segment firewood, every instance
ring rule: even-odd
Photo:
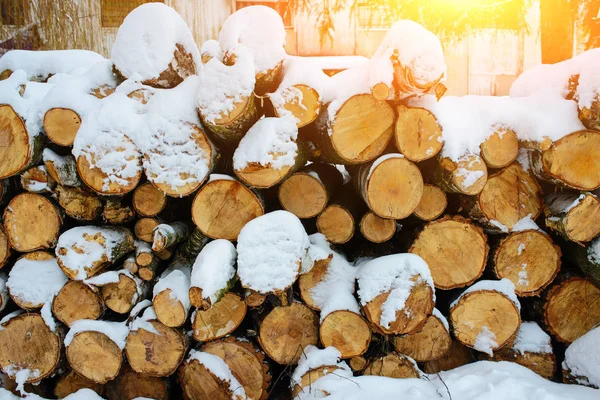
[[[105,392],[105,386],[92,381],[79,375],[71,370],[60,376],[55,384],[53,393],[56,398],[61,399],[66,397],[84,388],[90,389],[97,393],[99,396],[103,396]]]
[[[396,221],[391,219],[385,219],[375,215],[372,211],[368,211],[362,218],[359,225],[360,231],[364,238],[373,243],[383,243],[391,239],[396,232],[397,228]]]
[[[394,135],[396,147],[407,159],[413,162],[418,162],[426,160],[436,156],[443,147],[442,130],[433,114],[424,108],[408,107],[399,104],[396,108],[398,116],[395,125],[395,131]]]
[[[590,280],[585,278],[564,276],[559,278],[542,296],[541,321],[554,338],[560,342],[568,344],[573,342],[591,329],[600,322],[600,287]]]
[[[434,173],[434,183],[439,186],[448,193],[457,193],[471,196],[479,194],[483,189],[486,184],[488,176],[487,167],[480,157],[476,155],[462,157],[457,163],[449,158],[441,158],[437,164],[437,168]]]
[[[360,166],[356,175],[357,186],[359,193],[371,211],[380,217],[390,219],[403,219],[411,215],[419,204],[423,191],[423,178],[417,166],[399,154],[387,154],[377,159],[371,164],[365,164]]]
[[[555,142],[548,148],[541,151],[533,151],[530,163],[533,171],[538,178],[556,185],[564,186],[583,191],[596,189],[600,187],[599,143],[600,139],[600,132],[587,130],[572,133]]]
[[[318,341],[318,320],[314,312],[302,304],[294,301],[291,305],[284,307],[276,307],[260,322],[259,342],[262,348],[269,357],[279,364],[295,364],[300,357],[304,348],[309,344],[316,345]],[[278,332],[278,335],[273,335],[273,332]]]
[[[202,234],[214,239],[237,240],[240,230],[251,220],[264,214],[264,205],[258,196],[241,183],[227,176],[214,175],[197,193],[192,206],[192,219]]]
[[[433,221],[442,215],[446,209],[448,202],[445,192],[435,185],[425,184],[423,188],[423,193],[420,201],[413,214],[418,218],[425,221]]]
[[[477,280],[484,272],[489,249],[486,236],[481,229],[462,217],[447,217],[428,223],[419,234],[408,251],[420,256],[427,262],[437,288],[446,290],[468,286]]]
[[[80,281],[68,281],[62,288],[55,297],[52,303],[52,315],[67,326],[71,326],[75,322],[82,319],[93,320],[99,319],[104,312],[105,306],[97,288],[86,284]]]
[[[143,374],[137,373],[131,369],[129,365],[125,364],[121,369],[117,377],[106,385],[106,396],[108,400],[133,400],[139,398],[151,398],[157,400],[169,400],[169,387],[168,380],[164,378],[154,377]]]
[[[136,238],[142,241],[149,243],[153,243],[154,235],[154,229],[161,224],[161,220],[157,218],[151,217],[145,217],[137,220],[134,226],[134,233]]]
[[[161,267],[160,259],[158,257],[154,257],[150,263],[146,265],[142,266],[138,265],[138,269],[137,273],[140,278],[144,281],[148,282],[153,280],[159,275]]]
[[[174,261],[169,268],[164,271],[159,278],[153,289],[152,303],[158,319],[162,323],[168,327],[178,327],[184,324],[187,320],[190,307],[189,295],[188,294],[190,286],[190,277],[192,264],[191,260],[180,259]]]
[[[269,97],[274,106],[274,112],[277,117],[282,117],[290,114],[295,118],[298,128],[304,127],[315,121],[318,116],[322,106],[322,102],[318,92],[313,88],[305,84],[296,84],[281,90],[281,94],[277,93],[280,97],[276,97],[273,93]]]
[[[144,217],[154,217],[164,210],[167,204],[167,198],[165,194],[148,181],[136,187],[133,193],[133,197],[132,204],[137,214]]]
[[[327,315],[321,322],[319,330],[319,338],[324,347],[333,346],[339,350],[342,359],[352,358],[364,354],[368,349],[371,339],[371,330],[369,325],[362,316],[354,312],[345,310],[337,310]]]
[[[98,219],[104,210],[103,204],[99,196],[94,193],[83,186],[79,187],[73,187],[58,185],[55,190],[55,193],[59,204],[63,209],[66,215],[77,220],[84,221],[93,221]]]
[[[13,315],[11,319],[4,318],[0,332],[0,366],[12,379],[20,371],[29,370],[24,380],[27,383],[37,382],[51,375],[56,369],[60,360],[62,345],[60,335],[49,328],[41,314],[31,313],[23,313],[18,315]]]
[[[5,104],[0,105],[0,126],[3,126],[3,141],[0,153],[0,179],[16,175],[37,163],[40,159],[44,140],[44,136],[38,132],[28,132],[24,118],[17,113],[11,105]]]
[[[41,249],[46,249],[54,247],[57,242],[59,233],[63,220],[60,212],[57,206],[51,201],[42,195],[31,193],[21,193],[13,198],[5,209],[3,216],[3,221],[6,235],[12,248],[21,252],[26,252]]]
[[[75,159],[72,155],[60,156],[47,147],[43,152],[43,158],[44,164],[48,173],[59,185],[76,187],[81,185],[82,183],[77,174],[77,168]]]
[[[44,130],[51,141],[56,144],[62,146],[72,146],[82,121],[81,116],[75,111],[71,109],[58,107],[56,108],[52,108],[44,114],[43,123]]]
[[[9,302],[10,297],[7,285],[6,285],[8,278],[7,274],[4,272],[0,272],[0,311],[3,311],[5,309]]]
[[[427,362],[438,359],[446,355],[450,349],[452,341],[447,320],[436,308],[433,313],[427,320],[421,331],[411,334],[393,337],[393,344],[396,350],[400,353],[408,356],[419,362]]]
[[[3,225],[0,225],[0,268],[4,267],[4,266],[11,255],[11,248],[8,237],[5,232],[4,229]]]
[[[128,270],[121,270],[117,271],[110,271],[87,280],[86,282],[100,288],[100,294],[106,307],[119,314],[124,314],[129,313],[132,309],[145,294],[148,288],[140,279],[134,276]]]
[[[567,349],[565,353],[565,359],[562,366],[563,372],[563,379],[564,383],[574,384],[578,384],[595,388],[600,388],[600,376],[597,369],[594,365],[598,354],[598,349],[596,345],[600,332],[599,328],[595,327],[583,336],[572,343]]]
[[[177,330],[166,326],[156,320],[156,315],[152,307],[147,307],[143,314],[132,321],[125,345],[125,353],[129,364],[135,372],[154,377],[165,377],[174,373],[182,361],[187,350],[188,342],[183,334]]]
[[[152,250],[155,252],[159,252],[167,248],[178,244],[187,239],[191,233],[192,230],[190,224],[184,221],[180,221],[168,224],[160,224],[154,228],[153,235]]]
[[[261,307],[265,302],[268,296],[249,289],[245,289],[244,292],[244,302],[248,308],[255,309]]]
[[[33,167],[20,174],[20,178],[21,186],[27,191],[32,193],[45,194],[52,193],[56,186],[56,182],[48,173],[45,166],[44,165]]]
[[[455,337],[463,344],[474,349],[491,355],[494,351],[503,347],[516,337],[521,323],[520,312],[520,304],[514,292],[514,285],[507,278],[500,281],[480,281],[465,291],[456,301],[451,304],[449,314],[450,323]]]
[[[507,166],[517,159],[519,148],[518,137],[513,130],[501,128],[497,130],[482,143],[480,147],[481,151],[481,157],[486,163],[489,168],[502,168]]]
[[[335,204],[331,204],[324,209],[317,217],[316,222],[317,230],[326,237],[329,242],[336,244],[343,244],[348,242],[354,235],[357,222],[354,216],[349,203],[347,202]]]
[[[475,196],[465,198],[463,206],[472,218],[484,224],[489,228],[497,231],[511,230],[518,221],[529,215],[532,220],[536,219],[542,211],[541,188],[532,175],[526,172],[518,163],[514,163],[495,174],[489,176],[487,182],[480,193]]]
[[[102,218],[104,222],[114,225],[122,225],[131,222],[135,217],[135,212],[130,204],[124,201],[123,197],[108,197],[105,202],[104,207],[102,213]]]
[[[139,267],[136,263],[135,258],[131,253],[130,255],[126,257],[123,261],[123,269],[127,270],[133,274],[137,274]]]
[[[278,191],[278,196],[281,206],[286,210],[294,214],[300,218],[311,218],[316,216],[321,213],[336,193],[337,189],[342,186],[342,177],[339,171],[333,165],[322,163],[312,163],[304,168],[300,171],[293,174],[280,184]]]
[[[357,373],[361,373],[367,366],[368,365],[368,361],[365,357],[361,356],[355,356],[357,357],[352,357],[349,361],[348,359],[348,364],[352,370],[353,371]]]
[[[449,351],[439,359],[430,361],[424,363],[424,372],[428,374],[435,374],[444,371],[448,371],[473,362],[475,361],[475,357],[473,355],[472,350],[462,344],[457,340],[453,339]]]
[[[552,239],[544,232],[532,229],[511,233],[499,243],[495,251],[493,261],[494,272],[499,279],[506,278],[513,282],[516,294],[520,296],[535,296],[540,294],[556,277],[561,267],[561,252],[559,247],[553,243]]]
[[[381,376],[391,378],[420,378],[422,374],[414,360],[407,356],[399,353],[394,352],[382,357],[372,360],[363,372],[363,375]]]
[[[100,227],[88,226],[86,227],[75,227],[61,234],[56,247],[56,253],[59,265],[70,279],[84,279],[89,278],[97,274],[134,250],[134,237],[128,229],[120,227]]]
[[[313,383],[319,379],[328,375],[334,374],[338,376],[352,376],[347,364],[343,361],[339,361],[339,351],[333,347],[326,348],[321,350],[314,346],[310,345],[305,348],[296,368],[291,377],[293,398],[298,398],[304,395],[316,396],[323,395],[327,395],[326,391],[314,387]]]
[[[233,293],[226,293],[221,299],[205,310],[198,309],[194,313],[192,317],[193,339],[199,342],[207,342],[218,339],[230,334],[239,327],[246,315],[247,310],[246,303],[237,295]]]
[[[419,331],[424,325],[434,309],[434,293],[433,282],[427,264],[419,257],[413,254],[395,254],[374,259],[361,266],[358,275],[358,293],[364,313],[376,332],[387,334],[407,334]],[[385,281],[377,277],[382,274],[391,277]]]
[[[566,192],[560,192],[551,194],[545,198],[546,207],[543,209],[546,217],[546,226],[560,234],[568,240],[578,243],[588,242],[600,234],[600,199],[593,194],[589,193],[582,194]]]
[[[358,94],[347,99],[336,107],[332,106],[333,102],[325,109],[321,113],[316,122],[319,130],[315,140],[321,152],[322,158],[331,163],[351,165],[373,161],[383,153],[393,134],[394,112],[393,108],[384,101],[376,100],[371,94]],[[342,75],[338,73],[339,77],[343,79]]]

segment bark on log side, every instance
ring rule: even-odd
[[[104,208],[102,201],[96,194],[83,186],[79,187],[73,187],[58,185],[55,190],[56,197],[60,206],[62,207],[66,215],[77,220],[84,221],[93,221],[98,219],[102,213]]]
[[[82,121],[80,115],[74,110],[66,108],[52,108],[44,114],[43,123],[44,130],[48,138],[55,144],[66,147],[73,146],[74,141]]]
[[[20,174],[20,182],[23,189],[31,193],[46,194],[53,193],[54,189],[56,186],[56,182],[48,173],[44,165],[33,167]]]
[[[164,378],[153,377],[136,373],[126,364],[125,364],[117,377],[106,385],[106,396],[108,400],[133,400],[137,398],[149,398],[157,400],[169,400],[169,387],[168,380]]]
[[[513,130],[502,128],[497,130],[480,145],[481,157],[485,162],[489,168],[497,169],[505,167],[515,161],[518,155],[519,149],[519,143],[517,135]]]
[[[46,249],[54,247],[57,242],[60,229],[62,225],[62,217],[57,206],[53,202],[41,195],[32,193],[21,193],[13,198],[5,209],[3,216],[3,220],[5,231],[12,248],[20,252],[27,252],[40,249]]]
[[[5,265],[11,255],[11,248],[8,237],[6,234],[2,225],[0,225],[0,270]]]
[[[421,373],[415,362],[403,354],[393,352],[383,357],[377,358],[371,361],[370,363],[363,372],[363,375],[377,376],[400,379],[401,378],[421,378]]]
[[[434,173],[433,182],[445,191],[449,193],[456,193],[471,196],[479,194],[483,189],[487,181],[488,173],[486,165],[480,157],[475,155],[471,155],[463,158],[456,163],[448,158],[441,158]]]
[[[264,214],[264,205],[257,195],[238,181],[225,179],[217,179],[209,182],[198,191],[192,206],[192,218],[195,224],[203,234],[213,239],[219,239],[236,240],[240,231],[246,223],[255,218]]]
[[[590,241],[600,234],[600,199],[591,193],[585,193],[579,196],[579,193],[560,192],[551,194],[545,198],[545,204],[544,211],[546,218],[546,226],[555,231],[568,240],[581,244]]]
[[[70,155],[64,156],[60,156],[47,147],[43,152],[43,161],[48,173],[59,185],[77,187],[81,185],[82,183],[78,175],[76,161],[74,157]]]
[[[107,197],[105,203],[104,208],[102,212],[102,217],[103,221],[112,225],[121,225],[126,224],[132,221],[136,217],[135,212],[130,204],[129,204],[121,197]]]
[[[481,228],[477,227],[468,220],[461,217],[452,217],[448,216],[438,220],[428,223],[419,234],[409,250],[410,253],[416,254],[423,258],[427,263],[431,272],[436,288],[446,290],[468,286],[477,280],[484,272],[489,249],[486,236]]]
[[[395,130],[394,135],[396,147],[407,159],[413,162],[418,162],[426,160],[436,156],[443,147],[442,130],[433,114],[429,111],[423,108],[408,107],[400,104],[396,109],[398,116],[395,123]]]
[[[0,105],[0,127],[2,127],[3,135],[0,141],[0,179],[16,175],[37,163],[41,158],[44,139],[44,135],[38,132],[28,132],[23,118],[16,113],[12,106],[5,104]]]
[[[446,355],[450,350],[452,339],[449,332],[439,317],[435,315],[431,315],[427,320],[424,326],[419,332],[402,336],[395,336],[393,339],[393,345],[398,352],[406,355],[418,362],[426,362],[436,360]]]
[[[105,386],[92,381],[79,375],[71,370],[59,377],[55,385],[53,393],[56,398],[61,399],[66,397],[76,392],[81,389],[89,389],[94,391],[100,396],[104,396],[105,390]]]
[[[395,220],[381,218],[373,213],[372,211],[368,211],[362,218],[359,225],[360,231],[364,238],[373,243],[382,243],[386,242],[392,238],[396,232],[397,226]]]
[[[480,193],[476,196],[464,198],[463,205],[469,216],[483,224],[489,229],[498,232],[506,229],[510,230],[521,219],[529,215],[533,221],[538,217],[542,210],[543,205],[541,197],[542,193],[541,189],[534,177],[527,172],[516,162],[506,168],[488,177],[487,182]]]
[[[167,204],[167,198],[165,194],[149,182],[146,182],[138,186],[137,186],[133,193],[133,199],[132,201],[133,207],[138,215],[145,217],[154,217],[164,210]]]
[[[240,326],[246,315],[247,308],[245,303],[237,294],[231,293],[227,293],[221,299],[206,310],[196,310],[193,315],[192,319],[193,339],[199,342],[207,342],[227,336]]]
[[[319,334],[320,340],[324,347],[332,346],[337,348],[340,352],[342,359],[350,358],[364,354],[368,349],[371,339],[371,330],[367,321],[360,315],[350,311],[344,310],[339,310],[331,313],[324,318],[321,322],[319,330]]]
[[[413,214],[418,218],[424,221],[433,221],[442,215],[446,209],[448,204],[448,200],[445,192],[435,185],[425,184],[423,188],[423,193],[420,201]]]
[[[52,312],[55,318],[66,325],[69,326],[77,320],[84,319],[96,320],[100,318],[104,312],[105,306],[103,301],[96,288],[79,281],[68,281],[55,297],[52,303]]]
[[[275,116],[279,117],[286,116],[291,114],[296,120],[298,128],[304,127],[315,121],[319,114],[322,106],[320,97],[316,90],[309,86],[304,84],[297,84],[283,90],[283,93],[279,96],[283,96],[283,102],[280,103],[273,100],[273,96],[271,93],[271,102],[273,103]]]
[[[222,114],[220,117],[215,119],[213,123],[207,120],[203,114],[203,110],[199,108],[199,113],[203,126],[207,128],[210,133],[212,138],[219,144],[223,146],[230,146],[235,144],[241,140],[248,130],[260,117],[258,108],[256,104],[256,99],[254,93],[235,104],[235,108],[227,114]]]
[[[354,95],[343,103],[334,115],[330,117],[328,109],[323,109],[316,122],[319,131],[314,138],[321,152],[321,157],[330,163],[351,165],[364,163],[372,161],[381,155],[387,146],[393,134],[393,126],[395,115],[393,108],[384,101],[379,101],[369,94]]]
[[[187,239],[191,233],[192,229],[189,223],[185,221],[179,221],[173,223],[165,224],[161,224],[154,228],[152,248],[153,252],[159,252],[167,248],[171,247],[180,243]]]
[[[572,251],[578,266],[583,272],[597,284],[600,285],[600,250],[600,239],[594,239],[586,248],[578,245],[573,245],[570,250]],[[1,248],[0,250],[0,260],[1,258]]]

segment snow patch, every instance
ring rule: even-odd
[[[229,389],[236,400],[247,399],[246,394],[243,386],[237,379],[231,371],[227,363],[223,359],[216,355],[209,353],[195,350],[191,350],[187,360],[188,363],[194,360],[198,361],[202,365],[219,379],[229,385]]]
[[[596,327],[573,342],[567,349],[565,353],[565,359],[563,363],[563,369],[569,369],[572,376],[576,377],[578,382],[582,384],[590,384],[600,388],[600,346],[597,345],[600,343],[600,327]]]
[[[227,287],[228,283],[235,275],[235,265],[237,254],[235,247],[231,242],[223,239],[217,239],[207,244],[198,255],[192,268],[190,287],[198,287],[202,289],[202,297],[211,299],[211,304],[215,304],[218,300],[218,296],[223,289]]]
[[[79,70],[88,68],[97,63],[104,61],[104,57],[97,53],[85,50],[54,50],[46,51],[12,50],[4,54],[0,59],[0,72],[8,69],[13,71],[22,70],[26,73],[27,79],[40,79],[44,80],[52,75],[62,73],[69,73]]]
[[[523,321],[517,334],[517,336],[514,342],[510,347],[523,355],[527,352],[536,353],[552,353],[551,339],[549,335],[544,332],[536,322],[531,322]]]
[[[459,302],[461,298],[469,293],[473,292],[482,291],[493,291],[498,292],[504,295],[513,302],[519,311],[521,310],[521,306],[517,296],[514,291],[515,287],[513,282],[506,278],[499,280],[482,280],[474,284],[464,291],[462,293],[455,301],[451,303],[450,308],[451,309]]]
[[[125,323],[95,320],[83,319],[74,322],[71,327],[64,340],[65,346],[69,346],[76,334],[83,332],[92,331],[102,333],[111,340],[122,350],[125,348],[126,340],[129,330]]]
[[[46,303],[52,301],[54,297],[60,290],[68,280],[67,276],[63,273],[54,257],[47,260],[29,260],[22,256],[20,259],[16,261],[11,270],[6,284],[12,296],[17,299],[22,303],[26,303],[34,308],[40,307]]]

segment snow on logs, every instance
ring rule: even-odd
[[[544,209],[546,220],[546,226],[572,242],[579,243],[589,242],[600,234],[600,201],[597,196],[591,193],[565,192],[559,192],[548,195],[545,199],[546,206]]]
[[[600,388],[600,373],[598,367],[600,356],[599,350],[596,344],[600,337],[600,327],[595,327],[587,333],[573,342],[567,349],[565,353],[565,359],[562,365],[563,373],[563,382],[573,384],[580,384],[596,388]]]

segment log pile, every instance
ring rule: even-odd
[[[567,98],[555,101],[575,114],[575,122],[561,125],[563,132],[540,136],[507,123],[503,113],[480,134],[460,143],[448,110],[462,112],[464,99],[442,98],[445,67],[438,39],[410,20],[395,24],[371,61],[329,77],[307,59],[285,56],[285,30],[277,13],[259,5],[239,10],[226,22],[218,38],[197,49],[181,17],[159,2],[134,9],[118,32],[111,60],[97,60],[87,73],[47,70],[41,84],[12,60],[0,84],[0,196],[3,214],[0,229],[0,363],[6,388],[19,396],[31,391],[62,399],[80,390],[106,398],[267,399],[306,395],[318,379],[332,374],[419,378],[480,360],[509,361],[522,365],[548,379],[597,386],[600,378],[581,365],[580,355],[592,350],[592,331],[600,322],[600,192],[600,131],[584,130]],[[427,57],[410,54],[401,37],[423,42]],[[501,100],[483,99],[480,104],[512,110]],[[156,27],[166,17],[176,29],[165,33]],[[69,88],[64,100],[56,96]]]

